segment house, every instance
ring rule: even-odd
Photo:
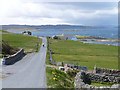
[[[53,39],[66,40],[71,40],[73,37],[73,35],[69,34],[62,34],[60,35],[53,35],[52,38]]]
[[[32,32],[28,31],[24,31],[23,33],[22,31],[22,34],[27,35],[32,35]]]

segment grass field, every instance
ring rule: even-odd
[[[81,42],[77,41],[65,40],[57,40],[49,39],[50,44],[49,45],[53,52],[54,52],[53,57],[54,60],[58,62],[62,62],[75,64],[83,66],[87,66],[88,68],[88,69],[92,70],[95,64],[98,67],[114,69],[118,69],[118,47],[114,46],[101,45],[93,44],[85,44]]]
[[[2,31],[2,40],[3,40],[13,47],[16,48],[21,48],[25,49],[25,52],[29,52],[36,51],[37,42],[38,44],[39,42],[39,47],[41,43],[41,39],[36,38],[38,37],[29,36],[20,34],[16,34],[5,32],[7,31]]]

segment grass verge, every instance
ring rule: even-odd
[[[102,83],[96,82],[92,82],[91,85],[99,87],[102,86],[111,86],[115,83],[108,83],[106,82]]]
[[[72,78],[67,74],[59,70],[49,67],[46,68],[47,76],[47,82],[48,88],[68,88],[72,90],[73,90],[74,86],[74,83]]]

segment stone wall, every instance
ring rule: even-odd
[[[22,59],[25,54],[23,49],[20,49],[16,54],[12,55],[9,56],[4,58],[4,63],[5,65],[9,65],[13,64],[18,61]]]
[[[74,85],[75,85],[76,90],[119,90],[120,86],[120,84],[115,84],[111,86],[101,86],[99,87],[87,84],[84,83],[82,78],[81,77],[82,73],[81,75],[81,72],[80,72],[76,74]]]
[[[49,50],[49,54],[50,54],[49,60],[52,62],[53,61],[52,56],[52,50]]]
[[[51,49],[49,51],[49,60],[52,65],[57,65],[57,63],[54,59],[53,61],[52,54],[53,53]]]
[[[111,75],[107,74],[109,75],[102,74],[101,76],[101,74],[97,74],[89,73],[89,75],[92,81],[99,82],[109,82],[116,83],[120,83],[120,76]]]
[[[100,68],[96,67],[95,69],[95,73],[102,74],[106,74],[107,76],[107,74],[116,76],[120,76],[120,70],[108,69],[104,68]]]

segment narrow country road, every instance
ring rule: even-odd
[[[26,55],[24,58],[13,65],[5,66],[3,66],[3,72],[4,76],[3,76],[4,78],[2,80],[2,88],[45,88],[47,87],[46,82],[46,63],[45,65],[46,58],[47,44],[47,40],[44,36],[42,39],[42,43],[46,44],[45,45],[45,47],[41,46],[40,51],[38,53],[34,53]]]

